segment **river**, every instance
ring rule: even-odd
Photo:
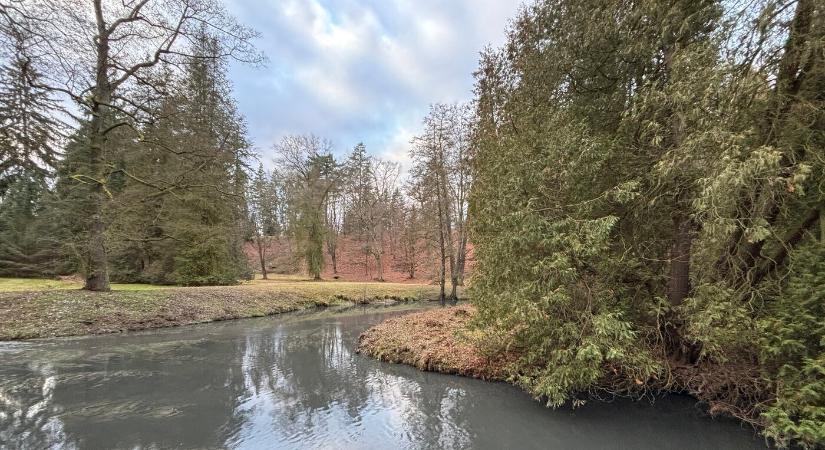
[[[0,343],[0,448],[20,449],[201,448],[390,449],[765,449],[764,441],[750,428],[731,420],[709,418],[688,398],[672,396],[654,402],[621,400],[608,403],[590,402],[580,409],[547,409],[513,386],[421,371],[410,367],[382,363],[354,353],[357,336],[371,325],[421,306],[405,305],[340,308],[127,334]]]

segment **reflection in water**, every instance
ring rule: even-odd
[[[10,377],[3,377],[0,381],[0,444],[12,447],[29,448],[43,446],[72,448],[66,442],[63,424],[56,414],[56,409],[52,401],[56,380],[51,363],[35,361],[26,365],[25,369],[20,371],[26,379],[20,384]],[[27,372],[38,375],[29,377]]]
[[[545,409],[511,386],[422,372],[409,367],[385,364],[353,354],[358,334],[372,324],[411,307],[373,308],[360,307],[334,313],[318,312],[124,335],[0,344],[0,448],[399,448],[760,448],[763,444],[748,430],[740,429],[734,422],[705,419],[686,398],[662,399],[655,405],[627,402],[593,405],[574,411]]]

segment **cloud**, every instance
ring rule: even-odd
[[[472,96],[472,72],[476,68],[478,53],[485,45],[502,43],[507,19],[515,15],[520,0],[288,0],[233,0],[227,5],[240,21],[260,31],[262,36],[257,45],[269,56],[269,66],[263,70],[233,64],[230,72],[241,111],[247,119],[251,136],[266,163],[271,159],[271,145],[286,134],[312,132],[332,140],[339,154],[343,154],[363,140],[370,153],[408,165],[409,140],[419,131],[421,121],[430,103],[469,100]]]

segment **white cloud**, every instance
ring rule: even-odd
[[[507,19],[515,15],[520,0],[299,0],[232,0],[228,6],[238,19],[263,33],[258,45],[269,57],[271,66],[261,71],[235,65],[231,74],[241,110],[247,117],[252,138],[264,152],[283,134],[313,132],[331,139],[343,153],[358,142],[365,141],[370,152],[409,166],[409,141],[417,131],[430,103],[471,99],[472,76],[480,52],[485,45],[502,43]]]

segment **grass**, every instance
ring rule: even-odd
[[[436,286],[420,284],[351,282],[341,281],[313,281],[293,276],[279,276],[270,280],[256,280],[236,286],[206,287],[170,287],[143,285],[114,285],[111,292],[102,293],[82,291],[80,281],[0,279],[0,340],[6,340],[107,333],[182,325],[239,318],[264,316],[313,307],[372,302],[389,300],[406,301],[435,299],[438,293]]]
[[[79,280],[67,279],[43,279],[21,278],[0,278],[0,292],[40,291],[81,289],[83,283]],[[119,291],[140,291],[165,289],[161,286],[145,284],[123,284],[113,283],[110,288]]]
[[[476,311],[470,304],[418,312],[387,320],[367,330],[359,337],[358,352],[384,361],[412,365],[422,370],[461,375],[488,380],[505,380],[507,376],[507,368],[514,358],[512,354],[489,357],[481,352],[467,332],[467,326]]]

